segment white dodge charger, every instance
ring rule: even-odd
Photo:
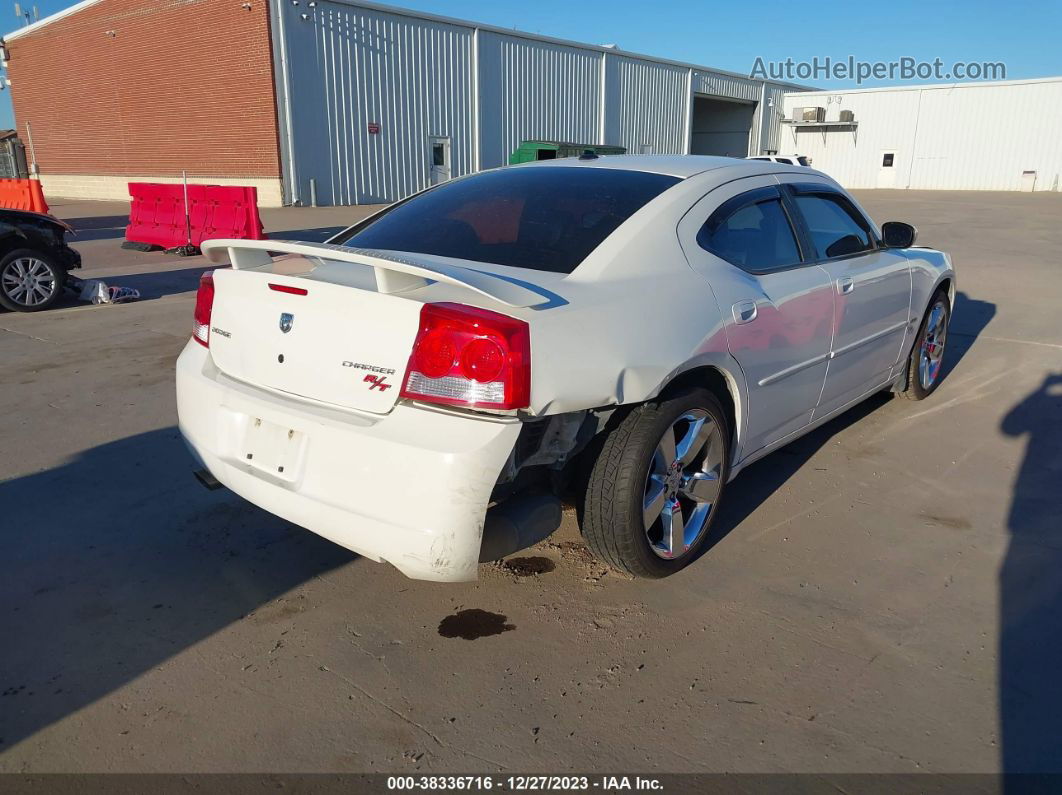
[[[878,230],[854,200],[829,177],[807,168],[757,161],[695,156],[585,156],[485,171],[435,186],[381,211],[322,244],[276,241],[215,240],[202,245],[211,261],[232,265],[204,275],[197,297],[192,338],[176,364],[180,429],[201,466],[196,474],[205,485],[227,487],[258,506],[414,578],[444,581],[474,580],[479,561],[496,559],[545,538],[560,522],[561,498],[576,503],[585,542],[605,563],[635,575],[660,578],[680,570],[703,549],[729,482],[741,469],[878,391],[890,389],[921,400],[937,388],[956,280],[947,254],[914,246],[914,227],[894,221]]]

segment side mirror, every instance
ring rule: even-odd
[[[886,248],[908,248],[914,245],[917,233],[917,230],[911,225],[903,222],[891,221],[882,224],[882,239]]]

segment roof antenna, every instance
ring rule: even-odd
[[[20,3],[15,2],[14,6],[15,14],[22,21],[23,27],[36,23],[40,17],[38,8],[35,4],[31,9],[23,9]]]

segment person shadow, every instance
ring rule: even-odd
[[[1048,374],[1038,388],[1008,412],[999,426],[1006,436],[1026,438],[1025,453],[1014,486],[1008,520],[1009,542],[1000,574],[998,692],[1002,748],[1003,773],[1062,773],[1062,532],[1062,373]]]

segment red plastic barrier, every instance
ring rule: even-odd
[[[40,181],[35,179],[0,178],[0,207],[12,209],[25,210],[46,214],[50,213],[49,208],[44,198]]]
[[[198,246],[205,240],[215,238],[266,239],[257,208],[257,193],[255,187],[203,185],[188,185],[188,207],[191,224],[190,237],[184,207],[184,188],[181,184],[129,183],[131,202],[129,221],[126,232],[126,241],[171,248],[188,244]]]
[[[205,210],[196,206],[190,198],[193,244],[199,246],[203,240],[218,238],[251,239],[258,240],[265,239],[264,228],[258,213],[256,188],[239,186],[203,186],[206,192],[201,201],[206,204]]]
[[[129,223],[126,230],[126,241],[155,245],[169,248],[187,243],[187,234],[184,227],[183,216],[183,194],[180,186],[145,183],[128,183],[131,200]],[[178,228],[177,220],[181,222]]]

